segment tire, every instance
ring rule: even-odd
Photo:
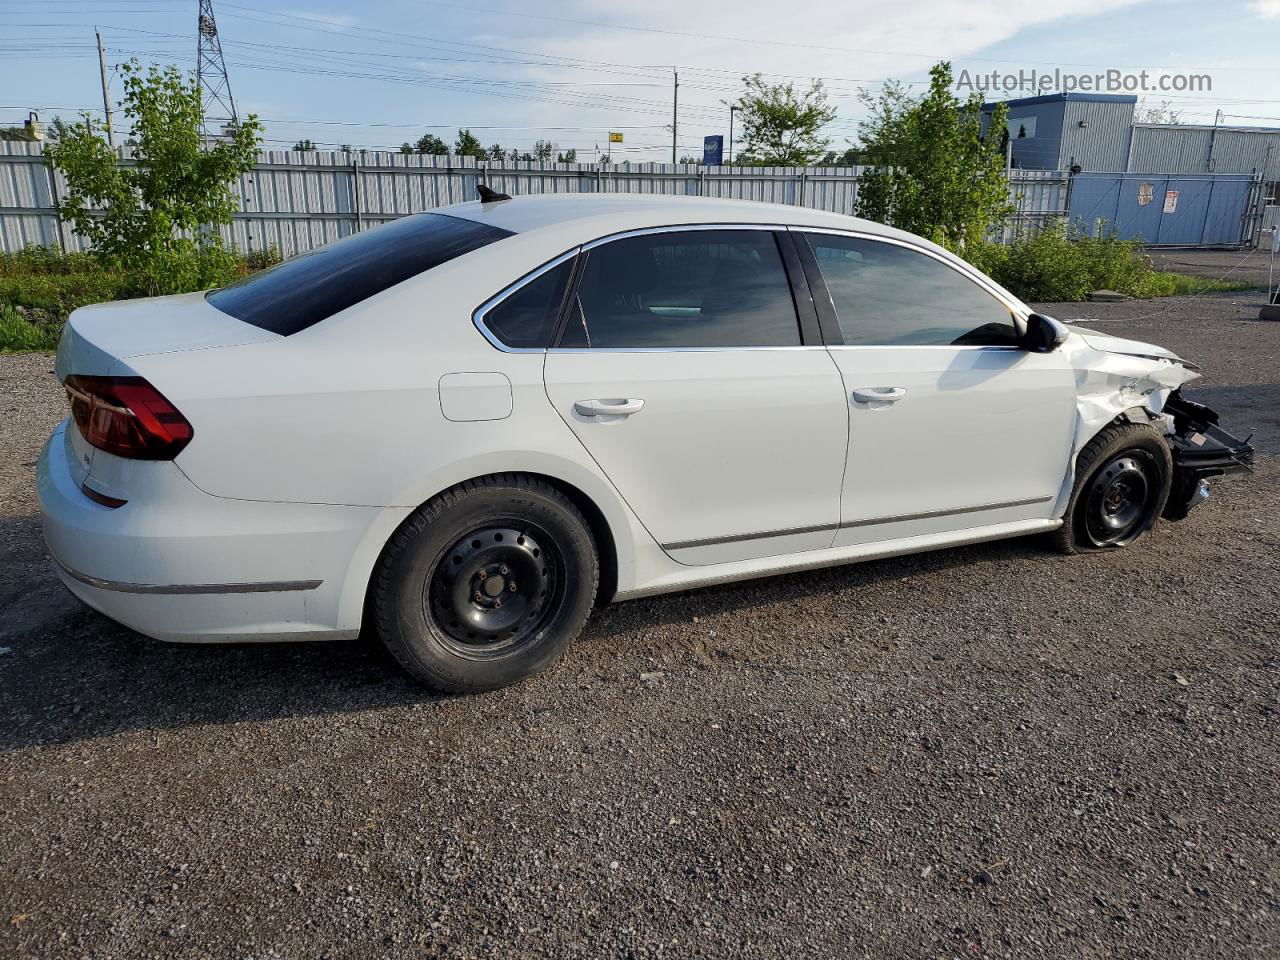
[[[377,630],[388,650],[408,673],[440,691],[465,693],[492,690],[525,679],[546,667],[577,637],[590,615],[599,582],[599,563],[589,525],[573,502],[550,484],[527,476],[508,474],[468,481],[443,493],[413,513],[391,537],[374,574],[373,614]]]
[[[1139,540],[1153,527],[1163,511],[1171,489],[1173,468],[1170,451],[1163,437],[1149,424],[1122,422],[1107,426],[1083,448],[1077,459],[1075,482],[1062,526],[1052,535],[1055,546],[1065,554],[1098,552],[1123,548]]]

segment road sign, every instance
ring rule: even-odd
[[[608,135],[608,141],[611,143],[624,143],[624,137],[622,132],[618,132],[610,131]]]
[[[722,135],[704,136],[703,157],[703,165],[721,165],[723,162],[723,145],[724,139]]]

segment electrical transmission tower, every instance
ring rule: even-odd
[[[206,136],[219,136],[226,125],[235,126],[238,121],[211,0],[199,0],[197,68],[197,83],[201,96],[203,127]]]

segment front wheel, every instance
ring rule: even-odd
[[[1147,424],[1119,423],[1105,428],[1085,446],[1077,459],[1076,479],[1062,527],[1054,534],[1055,545],[1065,553],[1095,552],[1128,546],[1147,533],[1162,513],[1172,485],[1172,458],[1166,442],[1154,428]]]
[[[379,633],[392,655],[411,674],[435,688],[451,692],[477,692],[501,687],[532,675],[552,661],[579,634],[590,613],[598,584],[599,562],[587,522],[572,501],[546,482],[519,475],[486,477],[454,487],[415,512],[391,538],[377,569],[373,606]]]

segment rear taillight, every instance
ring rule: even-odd
[[[170,460],[177,456],[193,437],[193,428],[183,415],[157,390],[141,377],[113,377],[69,375],[64,383],[70,402],[73,419],[87,442],[98,449],[124,458],[154,460]]]

